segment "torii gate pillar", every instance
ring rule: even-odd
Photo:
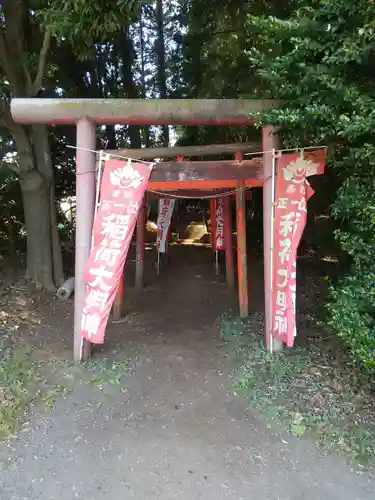
[[[95,181],[96,159],[95,148],[96,150],[96,126],[92,121],[85,119],[80,119],[77,124],[77,132],[76,173],[76,233],[75,256],[75,284],[74,307],[74,360],[79,361],[89,359],[91,355],[91,343],[84,340],[81,335],[81,319],[85,293],[84,270],[90,254],[95,207]]]
[[[140,209],[138,213],[137,221],[136,226],[136,260],[135,283],[135,287],[138,293],[143,289],[144,281],[145,248],[145,230],[147,215],[147,193],[145,193]]]
[[[271,221],[274,213],[273,208],[273,191],[272,180],[275,175],[273,171],[274,167],[272,150],[279,148],[279,142],[278,137],[273,127],[266,127],[262,129],[262,148],[264,152],[264,174],[263,197],[263,240],[264,262],[264,281],[265,303],[265,340],[267,350],[277,351],[282,349],[283,345],[282,341],[272,336],[271,327],[271,296],[272,292],[271,283],[271,270],[272,248]]]
[[[247,250],[246,233],[246,200],[245,185],[244,181],[237,181],[236,186],[236,202],[237,224],[237,256],[238,278],[239,308],[241,318],[246,318],[249,314],[248,282]],[[241,152],[237,152],[235,156],[236,160],[241,161],[243,160],[243,156]]]

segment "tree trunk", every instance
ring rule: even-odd
[[[129,27],[125,27],[122,42],[123,63],[122,70],[123,83],[126,96],[131,99],[137,98],[138,95],[136,86],[134,82],[133,71],[134,49],[133,42],[129,34]],[[142,147],[141,141],[140,126],[129,126],[129,136],[131,147],[136,149]]]
[[[56,289],[53,278],[53,266],[52,249],[49,211],[50,213],[50,199],[48,189],[43,177],[37,170],[20,173],[20,183],[22,195],[25,217],[25,223],[27,235],[27,277],[33,281],[38,289],[46,289],[53,292]]]
[[[156,51],[157,61],[157,77],[159,90],[161,99],[165,99],[167,97],[166,74],[165,48],[164,31],[164,21],[163,4],[162,0],[156,0],[156,13],[157,35],[157,39],[155,47]],[[169,126],[162,126],[162,143],[164,147],[169,145]]]
[[[117,149],[116,131],[114,125],[106,125],[106,138],[107,140],[106,149]]]
[[[8,242],[9,246],[8,246],[11,259],[12,263],[16,261],[16,247],[14,234],[14,230],[11,211],[10,207],[8,206],[5,211],[6,213],[6,222],[5,224],[8,237]]]
[[[141,76],[141,95],[143,99],[146,99],[146,88],[145,65],[145,45],[143,23],[143,14],[142,3],[140,6],[139,34],[140,38],[140,52],[141,70],[140,68]],[[144,126],[143,129],[145,148],[151,148],[150,137],[150,130],[149,126]]]
[[[27,270],[26,275],[34,282],[37,289],[42,290],[55,291],[64,281],[61,249],[56,218],[56,209],[54,195],[53,174],[49,148],[47,128],[38,126],[31,129],[32,142],[30,140],[24,127],[13,134],[19,154],[19,166],[20,170],[19,179],[21,189],[25,219],[27,243]]]
[[[48,128],[43,125],[34,125],[32,129],[34,155],[36,162],[36,167],[43,177],[46,184],[49,201],[49,209],[45,216],[49,218],[50,224],[50,228],[53,271],[53,280],[56,286],[60,287],[65,281],[63,269],[63,264],[60,238],[57,225],[55,193],[55,189],[53,175],[53,170],[48,133]]]
[[[27,273],[38,288],[51,290],[63,281],[62,257],[57,226],[54,193],[53,172],[47,127],[41,125],[28,127],[15,123],[10,112],[8,100],[2,92],[0,113],[8,129],[12,134],[17,148],[19,168],[19,178],[24,208],[27,243]],[[4,0],[1,4],[2,24],[0,31],[0,63],[3,78],[9,82],[11,97],[36,97],[42,88],[47,68],[47,58],[52,38],[52,28],[40,29],[33,23],[34,15],[27,0]]]

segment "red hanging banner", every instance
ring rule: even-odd
[[[225,249],[224,240],[224,198],[210,199],[210,207],[211,229],[211,241],[213,250],[218,251]]]
[[[224,199],[221,197],[215,199],[215,250],[220,251],[225,250],[224,239]]]
[[[210,229],[211,241],[212,249],[215,250],[215,236],[216,230],[215,228],[216,224],[215,205],[215,200],[210,198],[209,202],[210,214]]]
[[[94,221],[93,232],[93,245],[85,271],[86,290],[82,316],[82,337],[93,343],[100,344],[104,342],[105,330],[110,312],[119,286],[137,218],[147,186],[153,165],[127,162],[120,160],[110,160],[106,162],[101,182],[100,199],[100,206]]]
[[[285,342],[288,347],[292,347],[296,333],[295,313],[296,309],[296,275],[297,251],[307,219],[307,202],[314,192],[307,180],[307,176],[320,174],[324,172],[325,150],[318,150],[313,152],[301,154],[297,153],[282,155],[277,161],[277,172],[274,211],[273,251],[272,298],[271,308],[272,314],[272,334]]]

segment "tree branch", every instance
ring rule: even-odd
[[[12,134],[14,139],[21,137],[24,137],[25,133],[25,128],[20,124],[14,121],[11,114],[10,109],[9,101],[4,97],[0,99],[0,126],[5,128]]]
[[[0,101],[0,126],[6,128],[10,130],[14,122],[13,122],[10,111],[9,103],[5,98],[1,98]]]
[[[52,28],[48,26],[45,32],[43,41],[39,56],[38,70],[34,82],[32,86],[32,96],[36,96],[41,88],[45,74],[46,65],[47,61],[47,56],[51,45],[52,35]]]
[[[13,90],[14,94],[17,95],[19,90],[17,82],[17,77],[16,72],[10,58],[6,40],[3,30],[0,29],[0,62],[5,72],[7,78],[8,78]]]
[[[3,168],[7,168],[13,172],[18,175],[20,174],[20,170],[19,169],[16,165],[11,163],[7,161],[0,161],[0,169]]]

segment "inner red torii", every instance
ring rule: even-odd
[[[77,361],[90,357],[91,344],[81,339],[81,317],[85,291],[84,270],[90,251],[95,206],[96,136],[96,124],[149,125],[232,125],[244,126],[253,124],[255,114],[275,105],[277,101],[195,99],[173,100],[108,99],[12,99],[11,112],[15,122],[26,124],[77,124],[76,183],[76,226],[74,324],[74,357]],[[266,346],[270,348],[271,330],[270,303],[271,235],[271,224],[273,197],[273,151],[278,149],[278,138],[271,126],[262,129],[262,143],[257,149],[264,152],[262,158],[243,160],[242,153],[253,149],[250,145],[225,145],[225,150],[220,152],[237,154],[235,160],[208,162],[188,162],[184,161],[156,163],[149,183],[150,189],[161,191],[200,190],[210,191],[216,189],[236,190],[238,270],[240,313],[242,317],[248,315],[247,268],[245,213],[245,187],[263,186],[264,252],[265,331]],[[108,151],[107,153],[145,159],[166,156],[190,155],[171,148],[163,155],[160,147],[155,149]],[[193,146],[191,150],[191,156],[202,156],[206,154],[221,154],[216,146]],[[281,348],[282,342],[274,338],[272,344],[274,350]],[[144,217],[142,210],[139,217],[140,225]]]

